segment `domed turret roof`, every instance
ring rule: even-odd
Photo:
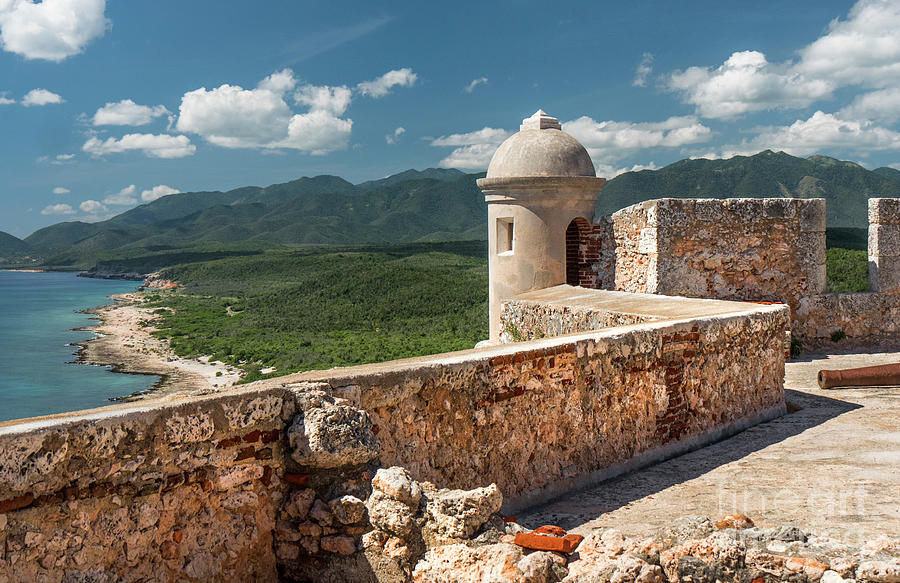
[[[502,143],[492,157],[486,176],[488,178],[539,177],[559,177],[596,176],[593,164],[585,148],[572,136],[562,131],[559,121],[539,109],[532,117],[523,120],[520,131]]]

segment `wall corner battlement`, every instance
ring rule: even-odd
[[[875,198],[869,200],[869,293],[839,294],[827,292],[825,199],[745,198],[719,199],[662,198],[635,204],[599,220],[594,224],[612,223],[613,250],[595,262],[591,269],[597,273],[614,273],[615,289],[621,291],[749,301],[783,302],[791,308],[791,332],[811,346],[829,342],[832,335],[841,330],[851,342],[872,342],[900,344],[900,304],[900,199]],[[603,248],[595,239],[584,250]]]
[[[870,292],[897,293],[900,289],[900,199],[888,198],[871,198],[868,204],[869,229],[868,248]]]

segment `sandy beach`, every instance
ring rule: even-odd
[[[100,365],[111,365],[116,372],[162,375],[160,381],[146,392],[132,395],[123,395],[121,400],[130,401],[146,398],[173,398],[214,393],[236,383],[240,378],[240,370],[217,361],[210,362],[208,358],[190,359],[179,358],[169,349],[167,341],[158,339],[151,335],[155,316],[150,309],[142,307],[143,299],[141,292],[135,292],[109,296],[115,303],[86,310],[90,314],[94,314],[100,323],[85,329],[96,332],[99,336],[82,343],[78,355],[81,362]]]

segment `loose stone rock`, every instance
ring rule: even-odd
[[[323,526],[330,526],[333,522],[333,516],[328,506],[321,500],[316,499],[309,513],[309,516],[318,523]]]
[[[355,496],[345,495],[330,502],[329,507],[334,517],[343,525],[348,525],[361,522],[366,517],[366,510],[365,503]]]
[[[410,506],[417,506],[422,496],[422,488],[410,475],[404,468],[398,467],[393,467],[389,468],[382,468],[377,471],[372,481],[372,488],[387,497],[404,503]]]
[[[856,571],[857,580],[864,581],[869,581],[873,583],[900,583],[900,562],[874,561],[866,561],[860,563]]]
[[[292,492],[285,506],[284,511],[287,516],[294,519],[302,520],[306,518],[310,509],[315,501],[316,494],[314,490],[308,488]]]
[[[320,544],[321,550],[346,556],[354,554],[356,551],[356,545],[354,539],[348,536],[328,536],[321,539]]]
[[[437,538],[449,541],[456,539],[469,539],[486,522],[491,515],[498,513],[502,505],[503,498],[496,485],[492,484],[489,486],[466,491],[462,490],[439,490],[426,492],[427,499],[426,512],[429,516],[426,526]]]
[[[377,440],[371,430],[371,422],[366,412],[346,405],[337,405],[325,402],[320,407],[310,408],[295,417],[294,422],[288,430],[288,437],[292,450],[291,457],[298,463],[305,467],[326,469],[357,465],[369,462],[378,456]]]

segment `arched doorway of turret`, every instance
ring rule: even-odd
[[[581,259],[580,249],[583,238],[590,232],[591,227],[587,220],[581,217],[577,217],[570,222],[567,228],[565,237],[566,253],[566,282],[568,285],[577,286],[581,284],[581,271],[585,267],[584,263]]]

